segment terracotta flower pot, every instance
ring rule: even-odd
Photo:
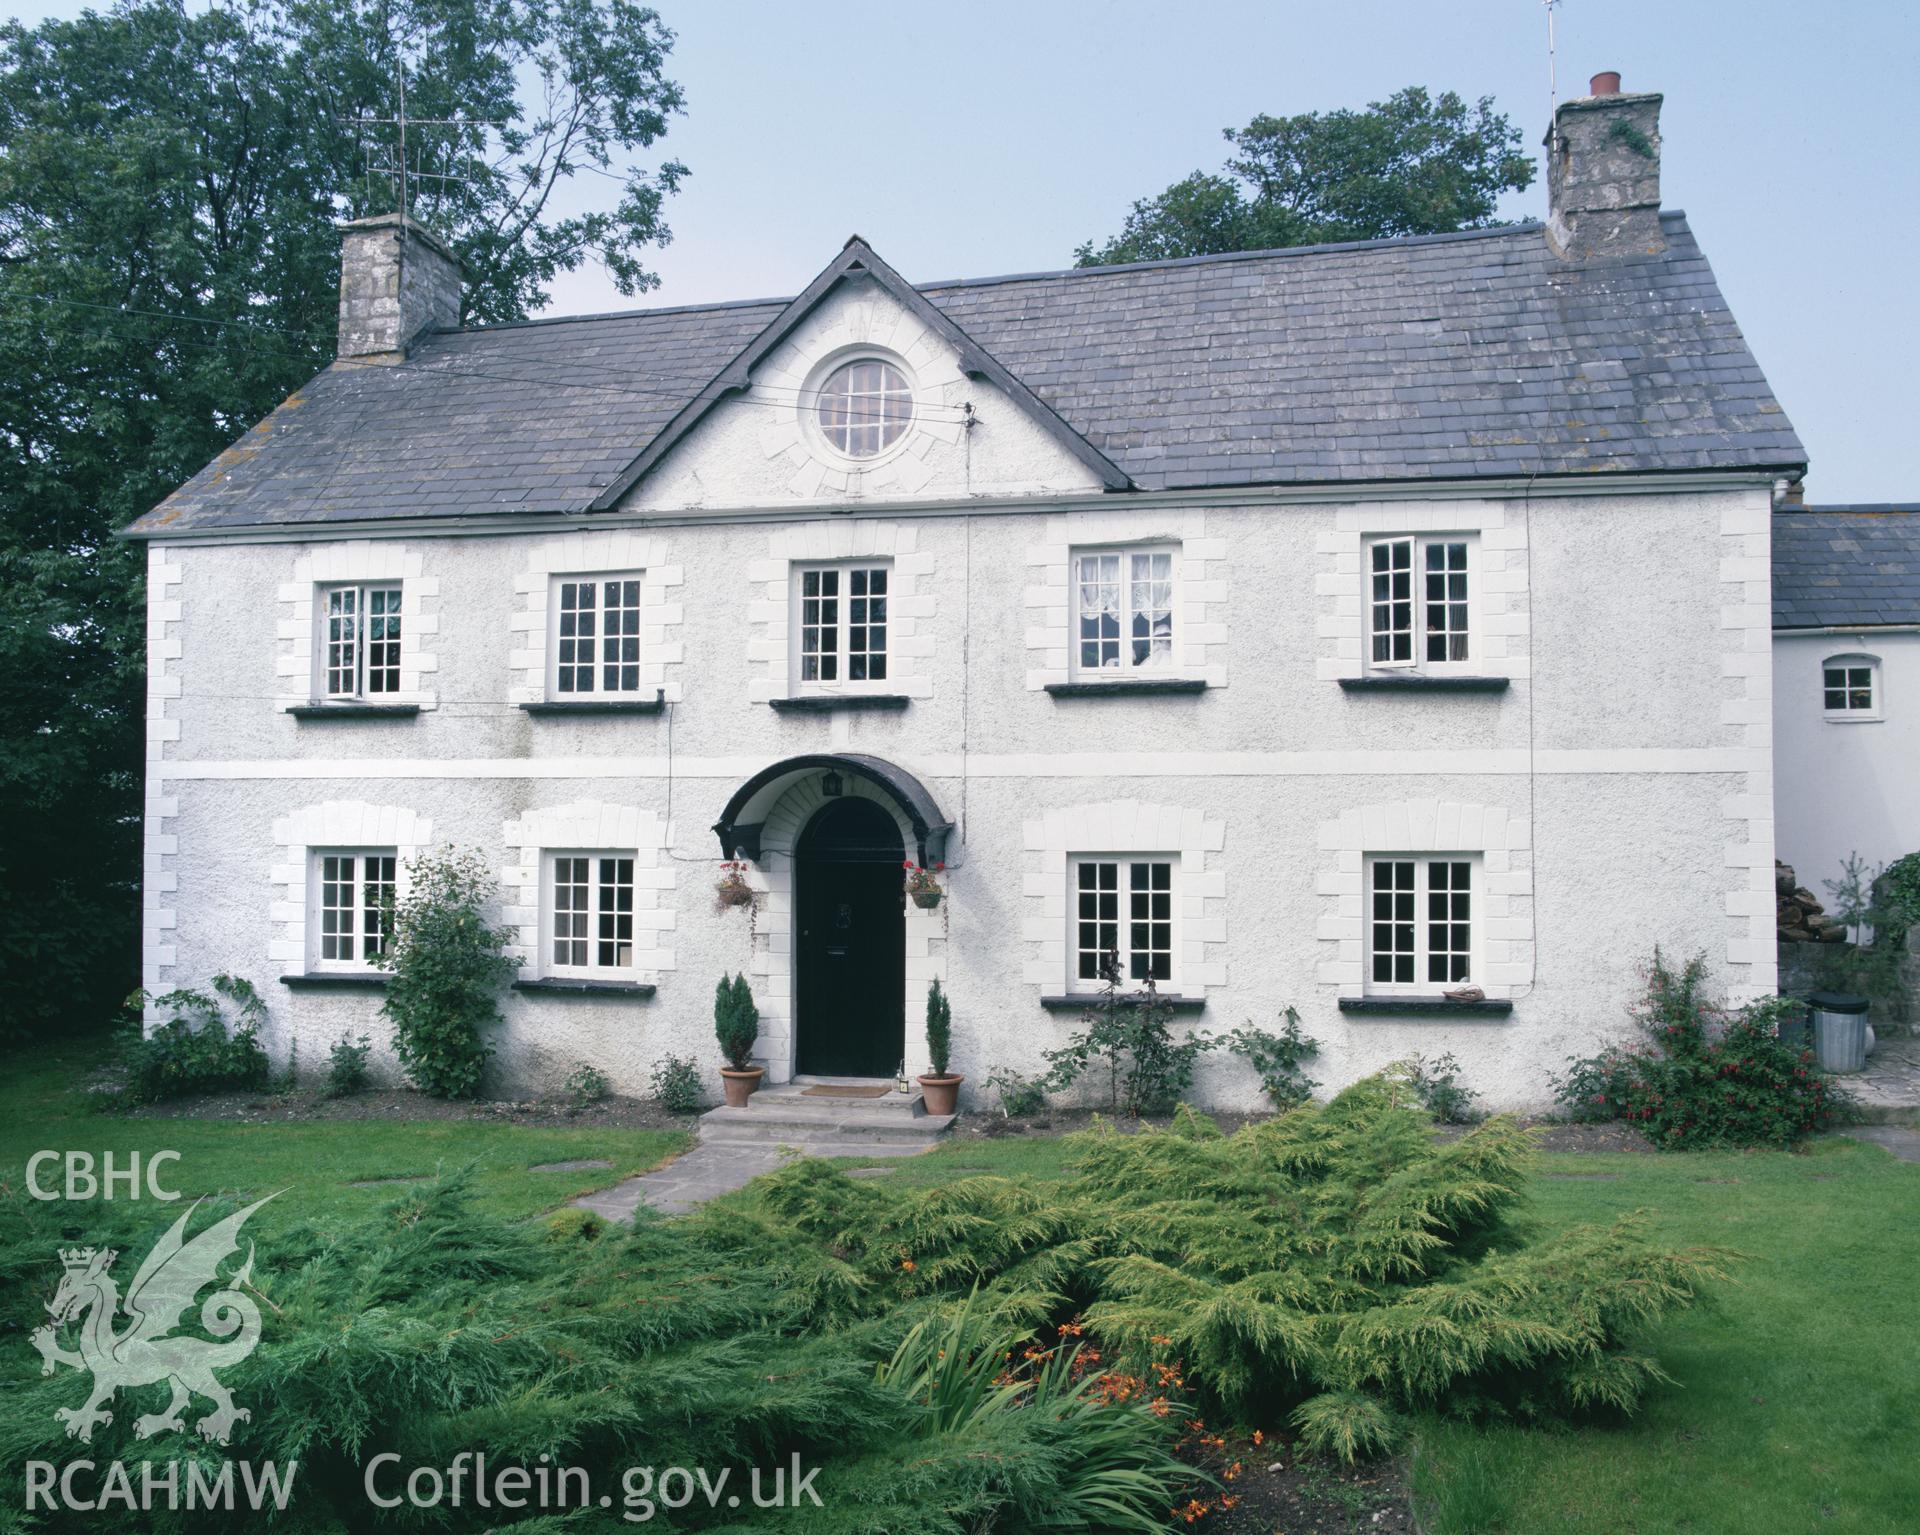
[[[747,1107],[750,1097],[757,1089],[764,1074],[764,1068],[756,1067],[740,1070],[724,1067],[721,1069],[725,1105],[730,1107],[741,1108]]]
[[[917,907],[928,910],[937,908],[943,898],[944,892],[940,890],[914,890],[910,892],[911,898]]]
[[[945,1076],[921,1075],[916,1079],[921,1087],[927,1112],[931,1115],[947,1115],[956,1112],[958,1088],[964,1080],[963,1076],[956,1074]]]

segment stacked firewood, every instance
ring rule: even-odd
[[[1776,859],[1776,907],[1778,939],[1783,942],[1810,942],[1839,943],[1847,941],[1845,927],[1825,913],[1822,903],[1807,889],[1799,884],[1794,869]]]

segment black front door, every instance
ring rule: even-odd
[[[844,798],[828,804],[809,823],[796,846],[796,1070],[807,1075],[892,1077],[904,1055],[904,966],[903,849],[896,823],[878,804],[861,798]]]

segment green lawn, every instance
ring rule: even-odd
[[[97,1161],[110,1151],[120,1166],[132,1155],[175,1150],[181,1157],[162,1171],[161,1184],[190,1198],[223,1192],[254,1195],[286,1190],[256,1218],[263,1232],[285,1222],[327,1223],[330,1219],[370,1212],[395,1197],[395,1185],[354,1186],[376,1180],[425,1176],[470,1167],[477,1205],[509,1219],[526,1217],[656,1165],[689,1145],[690,1137],[674,1131],[554,1129],[481,1121],[294,1121],[257,1124],[168,1118],[131,1119],[99,1112],[75,1087],[102,1057],[101,1042],[86,1040],[13,1052],[0,1093],[0,1177],[9,1192],[21,1190],[26,1161],[40,1150],[90,1152]],[[611,1169],[553,1173],[530,1172],[535,1164],[584,1159],[608,1159]],[[42,1167],[38,1177],[43,1188],[59,1183],[59,1170]],[[185,1207],[153,1207],[156,1215]]]
[[[1880,1149],[1836,1139],[1799,1154],[1544,1155],[1532,1213],[1546,1227],[1605,1220],[1623,1211],[1647,1210],[1659,1233],[1677,1244],[1712,1243],[1750,1255],[1712,1305],[1664,1324],[1648,1343],[1678,1384],[1654,1394],[1632,1422],[1555,1432],[1428,1421],[1417,1426],[1416,1478],[1431,1535],[1576,1535],[1622,1532],[1893,1532],[1913,1529],[1920,1484],[1911,1442],[1920,1403],[1920,1165],[1899,1164]],[[667,1132],[546,1129],[480,1122],[302,1122],[255,1125],[179,1120],[128,1120],[95,1113],[70,1089],[99,1049],[81,1044],[16,1054],[0,1092],[0,1175],[16,1196],[25,1159],[38,1149],[182,1153],[167,1180],[185,1193],[290,1191],[260,1216],[260,1226],[357,1214],[390,1200],[394,1189],[350,1187],[367,1179],[415,1176],[470,1164],[482,1206],[517,1219],[655,1164],[685,1143]],[[891,1165],[888,1183],[926,1186],[981,1172],[1044,1179],[1061,1177],[1068,1155],[1057,1140],[1030,1136],[958,1140],[926,1156]],[[532,1163],[594,1157],[614,1162],[606,1172],[531,1174]]]
[[[1541,1222],[1563,1226],[1645,1208],[1660,1234],[1678,1243],[1720,1243],[1750,1255],[1716,1305],[1661,1326],[1652,1347],[1678,1385],[1653,1395],[1629,1425],[1555,1434],[1432,1423],[1421,1430],[1419,1487],[1434,1535],[1584,1535],[1588,1532],[1827,1532],[1850,1535],[1913,1530],[1920,1516],[1920,1463],[1912,1444],[1920,1407],[1920,1165],[1899,1163],[1880,1149],[1842,1140],[1818,1142],[1802,1156],[1782,1153],[1545,1157],[1543,1172],[1582,1181],[1542,1180],[1534,1203]]]
[[[1661,1326],[1648,1342],[1677,1385],[1652,1394],[1640,1416],[1624,1424],[1558,1432],[1426,1422],[1418,1430],[1418,1491],[1431,1535],[1612,1535],[1692,1532],[1696,1535],[1876,1535],[1920,1528],[1920,1462],[1912,1443],[1920,1418],[1920,1167],[1850,1140],[1827,1140],[1800,1154],[1544,1155],[1533,1205],[1534,1218],[1548,1228],[1602,1221],[1635,1209],[1649,1212],[1659,1233],[1677,1244],[1715,1244],[1750,1255],[1714,1303]],[[1065,1159],[1058,1141],[1010,1137],[957,1143],[902,1165],[890,1181],[933,1184],[972,1172],[1060,1177]]]

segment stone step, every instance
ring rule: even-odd
[[[886,1095],[875,1097],[811,1096],[804,1091],[805,1084],[797,1085],[790,1083],[774,1087],[764,1087],[751,1096],[748,1106],[758,1108],[776,1107],[782,1110],[795,1107],[810,1109],[823,1108],[846,1114],[912,1117],[925,1113],[924,1100],[918,1090],[904,1095],[890,1089]]]
[[[698,1127],[701,1142],[796,1143],[831,1140],[857,1146],[890,1142],[923,1145],[946,1133],[956,1115],[901,1114],[848,1114],[840,1104],[815,1108],[819,1100],[804,1100],[760,1103],[746,1108],[719,1107],[702,1114]]]

